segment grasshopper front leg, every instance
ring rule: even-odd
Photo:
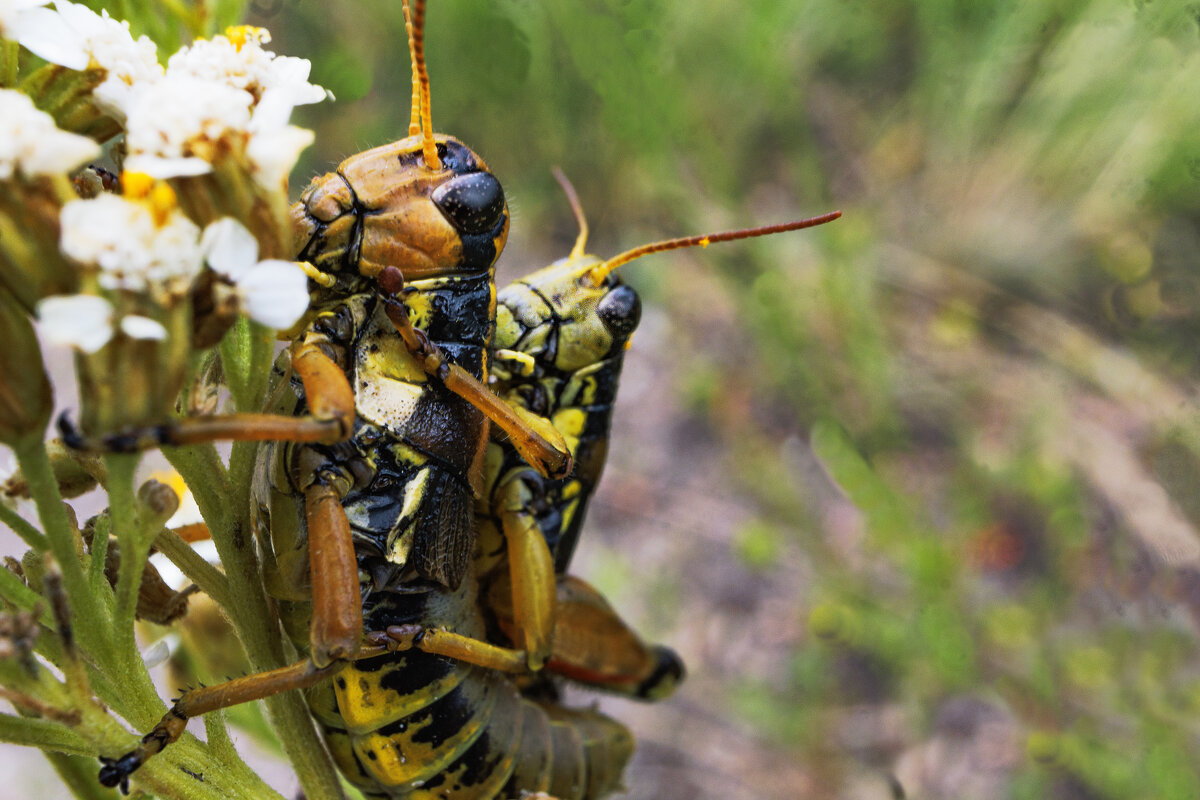
[[[525,461],[545,477],[559,478],[569,475],[573,468],[573,459],[561,434],[546,420],[500,399],[476,378],[458,365],[449,361],[439,347],[422,331],[413,325],[404,303],[396,298],[405,291],[403,276],[399,269],[389,266],[383,269],[378,280],[381,289],[380,298],[385,305],[385,311],[410,353],[414,355],[426,373],[442,381],[445,387],[478,409],[509,436],[512,444]]]
[[[86,436],[76,429],[65,414],[59,417],[58,424],[64,443],[74,449],[91,452],[130,453],[165,445],[177,446],[222,440],[243,441],[282,441],[332,443],[346,439],[351,433],[354,420],[354,396],[344,371],[317,345],[305,341],[292,345],[292,363],[303,384],[310,409],[307,415],[289,416],[260,413],[240,413],[182,418],[158,425],[134,427],[93,437]]]

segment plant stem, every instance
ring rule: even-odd
[[[126,691],[139,691],[137,707],[149,716],[129,720],[140,727],[153,722],[162,711],[162,706],[138,651],[134,628],[139,589],[145,564],[149,556],[150,538],[146,536],[135,504],[134,476],[139,459],[137,455],[110,455],[105,458],[108,471],[107,486],[112,524],[120,550],[120,561],[115,595],[116,599],[113,623],[113,637],[115,654],[121,667],[121,678],[126,684]]]
[[[278,618],[267,602],[250,527],[250,485],[257,448],[256,443],[234,442],[228,473],[221,476],[224,487],[216,492],[212,485],[213,467],[195,448],[171,448],[163,452],[192,490],[214,540],[227,579],[229,603],[223,607],[235,625],[254,670],[265,670],[286,665]],[[340,783],[331,761],[315,730],[305,702],[300,692],[290,692],[265,699],[271,722],[309,800],[343,800]]]
[[[16,86],[19,64],[19,46],[18,42],[5,39],[0,41],[0,87],[9,88]]]
[[[108,621],[101,613],[101,605],[92,602],[77,550],[77,536],[64,506],[44,444],[38,434],[15,445],[14,451],[35,503],[51,551],[59,563],[68,600],[79,622],[77,626],[82,644],[96,655],[109,654]]]
[[[164,529],[155,540],[154,546],[177,566],[187,578],[197,585],[219,605],[228,608],[231,604],[229,585],[226,576],[203,558],[186,542],[177,534],[170,530]]]
[[[22,517],[13,509],[0,501],[0,521],[5,524],[15,533],[32,549],[39,551],[46,551],[49,546],[47,540],[38,529]]]
[[[109,536],[111,532],[111,517],[103,514],[97,517],[93,532],[93,536],[90,548],[91,558],[88,577],[91,590],[94,596],[99,596],[103,593],[112,591],[107,582],[106,569],[107,554],[109,543]]]
[[[62,724],[43,719],[0,714],[0,742],[5,742],[60,752],[86,756],[92,755],[93,750],[84,737]]]

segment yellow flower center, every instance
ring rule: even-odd
[[[126,171],[122,173],[121,179],[124,195],[127,199],[140,199],[147,196],[155,183],[155,179],[146,173]]]
[[[141,202],[151,213],[156,226],[161,227],[165,225],[172,213],[178,209],[177,195],[167,182],[158,180],[144,173],[126,171],[121,175],[125,199]]]
[[[224,34],[239,52],[245,44],[250,43],[261,45],[270,41],[271,37],[269,32],[266,28],[249,25],[240,25],[227,28]]]

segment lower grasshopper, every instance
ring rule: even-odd
[[[584,252],[588,230],[576,193],[564,177],[557,173],[581,230],[569,256],[508,286],[500,292],[495,339],[495,389],[510,402],[550,419],[565,439],[577,467],[566,479],[547,479],[531,471],[512,447],[502,442],[491,444],[488,463],[494,486],[480,514],[479,546],[489,609],[514,645],[535,652],[534,663],[548,658],[547,671],[598,688],[642,699],[658,699],[671,693],[684,675],[683,663],[669,647],[647,647],[615,613],[600,594],[582,581],[566,574],[607,455],[609,433],[624,356],[641,316],[639,295],[616,275],[618,267],[650,253],[773,234],[815,226],[838,219],[840,211],[784,224],[668,240],[640,246],[605,261]],[[537,553],[511,553],[511,542],[527,540],[508,533],[521,525],[537,529],[553,557],[558,599],[552,607],[533,607],[522,585],[544,572]]]

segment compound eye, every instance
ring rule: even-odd
[[[626,340],[640,322],[641,308],[640,298],[632,287],[622,284],[615,287],[600,300],[597,306],[597,314],[616,340]]]
[[[498,180],[488,172],[475,172],[454,177],[433,191],[431,198],[461,234],[480,234],[493,231],[504,215],[505,201],[503,190]]]

